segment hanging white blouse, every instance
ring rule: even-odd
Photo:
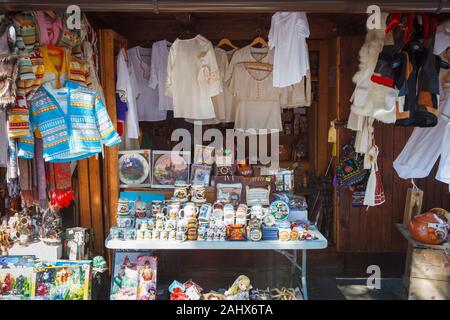
[[[128,55],[129,63],[135,75],[137,82],[135,93],[137,112],[139,121],[161,121],[166,119],[167,113],[165,110],[159,110],[159,106],[158,91],[148,86],[151,74],[151,57],[152,49],[137,46],[128,50]]]
[[[116,91],[122,101],[126,103],[128,108],[126,116],[125,127],[125,136],[131,139],[138,139],[139,135],[139,123],[137,113],[136,102],[135,97],[136,95],[135,90],[138,86],[136,79],[133,72],[128,66],[125,57],[125,53],[124,49],[121,49],[117,57],[116,65],[117,75],[116,87]]]
[[[200,119],[199,120],[216,118],[213,102],[211,98],[218,95],[222,90],[222,83],[219,74],[219,70],[213,46],[210,41],[198,34],[195,38],[183,40],[177,38],[170,49],[167,68],[166,91],[166,95],[173,97],[173,102],[174,118]]]
[[[272,80],[272,72],[265,70],[254,70],[245,67],[245,64],[241,63],[235,66],[231,79],[229,88],[236,99],[237,105],[235,121],[235,130],[244,131],[248,133],[258,133],[259,130],[266,130],[274,132],[278,132],[282,130],[281,112],[281,99],[282,89],[273,87]],[[265,133],[260,131],[259,133]]]
[[[275,49],[273,77],[273,86],[278,87],[286,87],[300,82],[310,68],[309,63],[309,58],[308,47],[306,41],[310,34],[309,25],[305,12],[277,12],[272,17],[269,35],[269,47]]]
[[[156,41],[152,46],[151,65],[151,75],[148,84],[153,89],[158,89],[159,106],[159,110],[173,110],[173,102],[172,97],[165,96],[165,84],[167,76],[167,68],[169,51],[168,46],[172,45],[167,41],[167,40]]]
[[[445,93],[441,94],[440,105],[443,108],[439,111],[443,114],[439,116],[438,124],[434,127],[428,128],[415,128],[404,148],[395,160],[393,165],[398,175],[403,179],[418,178],[426,178],[429,174],[440,156],[439,168],[436,177],[436,179],[449,185],[449,193],[450,191],[450,118],[450,95],[450,84],[443,85]]]
[[[219,69],[220,77],[222,81],[223,92],[213,98],[213,102],[216,112],[216,118],[222,122],[234,122],[235,118],[235,107],[233,104],[233,97],[228,87],[229,81],[225,80],[227,71],[229,64],[231,58],[236,49],[226,51],[220,48],[216,47],[215,50],[216,57]]]

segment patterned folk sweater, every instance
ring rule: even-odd
[[[34,151],[34,138],[32,133],[35,129],[39,129],[43,142],[43,152],[44,160],[48,162],[68,162],[89,157],[102,151],[102,145],[111,146],[119,144],[121,140],[110,119],[104,104],[95,91],[87,87],[72,81],[67,81],[66,87],[59,89],[53,89],[49,86],[45,85],[37,90],[31,101],[30,110],[30,119],[31,133],[26,137],[20,138],[18,143],[19,149],[18,157],[33,159]]]

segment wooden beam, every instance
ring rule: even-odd
[[[103,29],[99,31],[100,47],[100,63],[101,71],[100,76],[104,93],[106,108],[113,124],[117,129],[117,122],[115,96],[115,78],[114,31],[110,29]],[[103,168],[103,191],[104,227],[107,232],[111,226],[115,225],[116,219],[115,212],[117,208],[117,203],[119,195],[118,151],[118,146],[114,147],[105,147],[104,151]]]
[[[91,216],[90,197],[89,178],[88,159],[84,159],[77,162],[78,184],[78,193],[79,204],[80,226],[89,229],[92,227]]]
[[[97,156],[93,156],[88,159],[89,175],[90,208],[93,236],[93,247],[95,255],[103,255],[104,251],[104,241],[103,218],[102,197],[102,193],[100,171],[100,164],[99,160]]]

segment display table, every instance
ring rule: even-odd
[[[408,291],[408,300],[446,300],[450,299],[450,265],[449,261],[450,243],[448,242],[441,245],[430,245],[419,242],[414,239],[407,228],[402,224],[396,224],[397,228],[408,242],[408,247],[405,265],[405,272],[403,278],[404,285]]]
[[[110,236],[105,242],[106,248],[114,250],[274,250],[284,255],[292,264],[292,274],[297,267],[301,272],[301,283],[304,300],[308,299],[307,286],[307,250],[325,249],[328,243],[325,237],[317,230],[310,230],[315,234],[318,239],[314,240],[292,241],[250,241],[186,241],[182,242],[172,241],[150,240],[131,240],[127,241],[110,239]],[[302,250],[302,266],[298,265],[297,260],[297,251]]]
[[[63,249],[62,248],[62,244],[58,245],[52,246],[46,244],[40,241],[29,244],[28,246],[22,246],[16,243],[12,248],[8,250],[9,255],[32,255],[36,256],[36,258],[48,261],[55,261],[61,258]]]

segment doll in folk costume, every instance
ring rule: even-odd
[[[234,282],[230,288],[224,293],[227,298],[227,300],[248,300],[249,298],[249,292],[252,288],[252,286],[248,277],[244,275],[240,275]]]

